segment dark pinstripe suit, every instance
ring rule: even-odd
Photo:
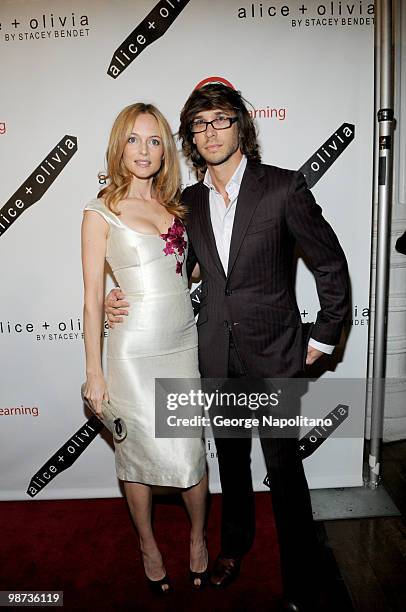
[[[187,263],[189,274],[198,260],[202,276],[202,301],[198,320],[200,373],[204,377],[250,376],[257,377],[296,377],[302,374],[305,364],[307,345],[295,296],[294,253],[296,243],[304,253],[315,277],[321,309],[310,334],[314,339],[326,344],[334,344],[338,342],[348,309],[349,287],[346,259],[333,230],[323,217],[301,173],[270,166],[248,162],[239,191],[230,248],[228,275],[224,273],[217,251],[210,219],[208,188],[200,183],[184,189],[182,200],[189,208],[187,228],[191,244]],[[295,440],[267,440],[261,441],[272,484],[272,498],[278,532],[285,589],[292,590],[303,580],[298,573],[305,571],[302,565],[311,563],[314,538],[309,494]],[[251,546],[254,530],[253,498],[250,469],[250,439],[216,439],[223,496],[222,551],[225,556],[240,556]],[[230,349],[230,334],[235,346]]]

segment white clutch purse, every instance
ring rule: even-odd
[[[111,405],[108,401],[102,400],[102,417],[97,417],[112,434],[115,441],[122,442],[127,436],[127,428],[122,418],[118,417]],[[81,387],[81,394],[83,402],[93,414],[94,414],[88,399],[84,395],[85,383],[83,383]]]

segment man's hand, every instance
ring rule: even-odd
[[[105,310],[108,320],[108,324],[110,328],[114,327],[115,323],[121,323],[123,320],[123,316],[128,316],[128,311],[129,303],[125,300],[125,296],[121,290],[122,289],[112,289],[106,297],[105,300]]]
[[[306,363],[306,365],[311,365],[319,358],[323,355],[326,354],[321,351],[309,345],[308,344]]]

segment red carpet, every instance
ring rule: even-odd
[[[173,593],[164,599],[154,596],[146,585],[139,553],[137,539],[124,499],[1,502],[0,513],[2,529],[0,590],[64,590],[64,610],[80,610],[201,611],[271,611],[276,609],[276,600],[280,593],[280,581],[276,537],[269,494],[259,492],[256,496],[257,512],[257,529],[254,547],[244,560],[239,580],[226,589],[219,591],[210,587],[202,592],[194,592],[188,579],[188,537],[189,525],[184,508],[170,498],[161,497],[155,507],[155,531],[174,589]],[[208,527],[208,543],[211,560],[217,555],[219,545],[220,495],[212,495]]]

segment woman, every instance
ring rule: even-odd
[[[155,439],[154,434],[154,378],[198,378],[197,335],[185,269],[188,244],[186,231],[182,221],[186,211],[180,202],[180,175],[175,144],[168,123],[158,109],[149,104],[137,103],[124,108],[115,120],[110,136],[107,154],[108,185],[86,206],[82,228],[82,254],[84,285],[84,319],[87,380],[84,393],[96,415],[102,415],[102,399],[108,400],[127,426],[128,435],[124,441],[115,443],[116,474],[123,482],[130,510],[139,535],[145,573],[151,588],[158,594],[169,593],[170,585],[151,524],[152,485],[182,488],[182,495],[191,520],[190,555],[190,573],[193,585],[201,589],[207,582],[208,555],[204,539],[204,522],[207,481],[204,445],[202,439]],[[107,355],[107,381],[102,372],[100,338],[102,330],[105,258],[132,307],[126,321],[109,332]]]

